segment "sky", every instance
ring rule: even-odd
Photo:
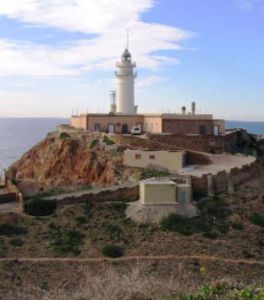
[[[130,49],[133,59],[137,63],[136,100],[140,112],[180,112],[181,107],[186,105],[189,110],[192,101],[196,101],[198,113],[212,113],[215,117],[233,120],[264,121],[264,0],[95,0],[9,0],[0,2],[0,117],[70,117],[72,112],[108,112],[110,104],[109,92],[115,88],[115,63],[119,61],[126,44],[126,29],[130,29]]]

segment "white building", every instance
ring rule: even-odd
[[[121,62],[117,62],[116,66],[118,70],[115,72],[116,78],[116,113],[119,114],[129,115],[133,115],[137,113],[137,109],[134,102],[134,81],[137,75],[134,71],[136,64],[132,62],[132,58],[130,52],[126,48],[124,52],[123,51]]]

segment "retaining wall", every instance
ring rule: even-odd
[[[225,171],[219,172],[215,175],[208,174],[201,177],[192,177],[192,184],[194,195],[201,196],[208,195],[208,176],[212,176],[212,182],[213,186],[212,188],[215,195],[225,194],[230,192],[230,187],[234,188],[235,190],[252,179],[259,177],[263,174],[264,169],[261,165],[256,162],[245,166],[241,168],[232,168],[229,174]]]

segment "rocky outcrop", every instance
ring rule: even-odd
[[[105,145],[101,136],[97,134],[82,133],[74,134],[67,134],[55,132],[48,135],[45,139],[35,146],[18,161],[12,165],[8,172],[8,176],[17,183],[21,191],[25,194],[31,194],[56,188],[74,186],[79,186],[92,184],[105,185],[110,185],[122,180],[123,174],[122,156],[115,145],[111,146]]]

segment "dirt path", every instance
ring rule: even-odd
[[[94,188],[82,191],[71,192],[58,195],[50,196],[43,198],[49,200],[54,200],[59,201],[63,200],[67,198],[75,197],[77,198],[91,194],[98,194],[102,192],[106,192],[107,191],[112,192],[116,191],[120,189],[127,188],[132,188],[138,185],[137,183],[129,182],[118,185],[111,186],[105,187],[94,187]]]
[[[58,257],[51,258],[47,257],[35,258],[24,257],[20,258],[0,258],[0,262],[8,262],[12,261],[21,262],[44,263],[60,262],[73,263],[83,263],[87,262],[90,263],[111,262],[115,261],[116,262],[127,262],[135,260],[136,261],[150,261],[157,260],[155,261],[178,260],[195,260],[217,262],[221,262],[229,264],[236,264],[259,265],[264,265],[264,261],[251,260],[243,259],[234,259],[222,258],[211,256],[202,256],[198,255],[188,256],[166,255],[161,255],[159,256],[128,256],[112,259],[114,258],[110,258],[100,257],[94,258]]]

